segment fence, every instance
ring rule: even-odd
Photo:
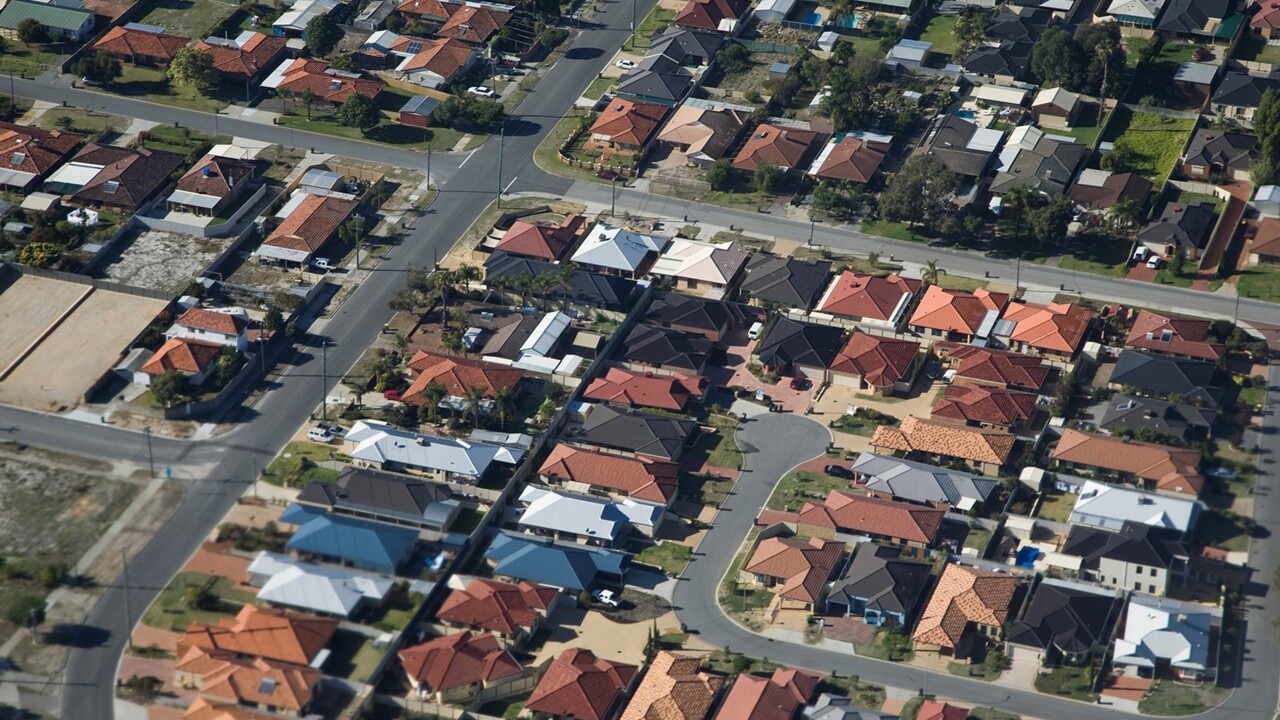
[[[238,209],[222,223],[202,225],[197,225],[161,218],[138,215],[133,216],[137,221],[151,230],[178,233],[208,238],[213,237],[224,237],[233,233],[238,223],[255,207],[268,191],[266,184],[260,186],[256,192],[244,201]],[[242,227],[240,234],[245,233]],[[166,212],[166,216],[174,214]]]
[[[781,54],[796,56],[804,55],[808,52],[806,48],[754,40],[748,40],[739,38],[734,41],[752,51]]]
[[[651,184],[655,183],[667,185],[673,187],[679,187],[691,189],[699,191],[711,191],[711,184],[705,180],[695,178],[691,178],[662,171],[650,171],[647,176]]]
[[[9,263],[22,274],[90,286],[95,289],[166,301],[174,299],[171,293],[128,285],[112,281],[94,278],[81,274],[44,268],[29,267],[14,263]]]

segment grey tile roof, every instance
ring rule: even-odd
[[[736,303],[689,296],[674,292],[665,292],[657,295],[642,318],[643,322],[664,327],[673,327],[718,332],[725,328],[742,326],[746,319],[746,315],[742,308]]]
[[[1257,107],[1265,90],[1271,88],[1280,87],[1280,81],[1256,77],[1244,72],[1230,72],[1223,77],[1213,95],[1211,102],[1216,105],[1224,105],[1244,107]]]
[[[673,25],[654,38],[650,47],[650,54],[661,54],[671,58],[684,65],[707,64],[724,43],[724,37],[718,33],[681,27]]]
[[[1134,430],[1148,429],[1162,434],[1186,439],[1211,428],[1216,414],[1214,408],[1197,406],[1187,403],[1173,403],[1162,400],[1123,394],[1116,394],[1106,401],[1097,404],[1085,410],[1082,417],[1103,430]]]
[[[1193,137],[1186,153],[1186,163],[1194,165],[1210,166],[1218,164],[1237,170],[1249,169],[1251,162],[1251,153],[1258,147],[1258,137],[1206,128],[1197,131]]]
[[[1141,390],[1163,394],[1177,394],[1189,399],[1201,399],[1214,401],[1221,396],[1221,389],[1211,386],[1217,371],[1215,364],[1206,361],[1179,358],[1133,350],[1125,348],[1118,357],[1110,379],[1111,384],[1133,387]]]
[[[783,369],[796,365],[814,367],[829,368],[843,345],[843,329],[836,327],[799,322],[786,317],[778,317],[755,351],[761,363],[770,368]]]
[[[569,298],[582,303],[615,310],[628,308],[638,284],[630,279],[579,270],[570,275]],[[512,279],[525,275],[533,277],[557,271],[560,265],[539,260],[512,255],[504,252],[496,252],[491,254],[485,265],[485,281],[490,285],[502,278]],[[557,288],[543,291],[532,289],[529,294],[559,297],[566,291]]]
[[[747,264],[746,277],[740,288],[747,296],[765,302],[771,302],[807,310],[811,307],[827,284],[832,263],[826,260],[811,259],[803,260],[764,253],[756,253]]]
[[[1074,524],[1060,552],[1064,554],[1083,558],[1083,567],[1096,571],[1102,558],[1152,567],[1170,568],[1177,556],[1185,556],[1187,551],[1181,540],[1181,534],[1177,529],[1151,526],[1127,520],[1120,531],[1116,532]]]
[[[1096,645],[1107,643],[1105,634],[1118,601],[1115,595],[1099,592],[1076,585],[1045,580],[1036,588],[1022,617],[1014,623],[1007,640],[1012,643],[1046,649],[1053,647],[1065,653],[1078,654],[1090,652]]]
[[[705,366],[712,347],[711,341],[700,335],[665,329],[649,325],[640,324],[635,326],[624,340],[619,357],[623,360],[656,367],[663,367],[700,374]]]
[[[1216,204],[1206,201],[1201,201],[1190,204],[1171,202],[1166,203],[1159,217],[1145,225],[1138,232],[1139,241],[1156,243],[1173,244],[1183,252],[1204,249],[1214,224],[1216,213]]]
[[[890,494],[899,499],[920,503],[941,502],[957,507],[966,498],[978,503],[985,502],[996,489],[998,482],[993,479],[926,464],[863,451],[850,469],[862,476],[867,483],[867,489]]]
[[[679,457],[686,444],[697,432],[698,424],[691,420],[636,411],[630,408],[620,409],[610,405],[594,404],[583,421],[567,423],[561,438],[567,441],[624,451],[671,461]]]
[[[354,514],[367,514],[393,521],[404,521],[442,529],[459,504],[448,486],[390,473],[347,467],[340,474],[335,483],[314,481],[304,487],[296,500],[301,504]]]
[[[905,615],[909,624],[911,614],[920,601],[925,587],[929,581],[931,568],[930,564],[901,559],[897,548],[867,543],[862,544],[843,575],[834,582],[827,601],[852,606],[855,599],[863,599],[868,609]]]

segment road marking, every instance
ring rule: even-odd
[[[511,186],[515,183],[519,176],[513,177],[511,181],[504,188],[502,192],[503,194],[507,194]]]
[[[475,153],[478,148],[468,153],[466,158],[459,164],[458,168],[461,169],[471,158]]]

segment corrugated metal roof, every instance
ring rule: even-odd
[[[33,19],[44,27],[71,32],[77,32],[84,26],[86,19],[92,19],[92,12],[23,0],[12,0],[0,13],[0,28],[16,30],[19,23],[27,19]]]

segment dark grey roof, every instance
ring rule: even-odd
[[[650,54],[663,54],[685,65],[707,64],[724,43],[724,37],[718,33],[687,28],[671,25],[654,39],[650,47]]]
[[[1207,201],[1200,201],[1190,204],[1171,202],[1166,203],[1159,217],[1141,228],[1138,233],[1138,241],[1169,244],[1173,244],[1183,251],[1204,249],[1214,224],[1216,209],[1215,204]]]
[[[930,579],[930,564],[901,559],[899,548],[864,543],[860,547],[843,575],[834,582],[827,600],[851,606],[856,598],[864,600],[868,609],[910,615],[922,597],[924,589]]]
[[[1211,103],[1216,104],[1246,107],[1257,107],[1266,89],[1280,86],[1280,81],[1255,77],[1243,72],[1230,72],[1225,75],[1219,84],[1212,97]]]
[[[579,270],[570,275],[570,286],[567,292],[571,300],[612,310],[627,309],[637,286],[634,280]],[[515,278],[525,275],[533,277],[557,271],[560,266],[556,264],[501,252],[493,252],[485,263],[486,283],[491,284],[501,278]],[[561,297],[566,291],[556,288],[540,292],[551,297]],[[530,294],[538,295],[540,291],[531,288]]]
[[[1181,533],[1176,529],[1150,526],[1132,521],[1126,521],[1120,531],[1116,532],[1074,524],[1061,550],[1064,554],[1083,558],[1083,568],[1094,570],[1098,569],[1100,559],[1105,558],[1127,563],[1151,567],[1168,568],[1172,566],[1175,558],[1186,556],[1186,549],[1181,540]]]
[[[1004,41],[1035,42],[1051,22],[1053,15],[1050,10],[1041,8],[1034,9],[1022,8],[1017,11],[1005,6],[987,26],[984,32],[984,37],[991,40]]]
[[[400,109],[400,113],[408,113],[417,114],[430,117],[436,108],[440,105],[441,101],[433,97],[426,95],[414,95],[411,99],[404,104]]]
[[[1194,165],[1210,166],[1217,164],[1234,169],[1242,170],[1250,168],[1251,154],[1258,145],[1258,139],[1254,136],[1206,128],[1196,132],[1191,141],[1186,154],[1186,163]]]
[[[1023,42],[1003,42],[998,46],[981,46],[969,54],[963,61],[963,67],[966,72],[988,76],[1007,76],[1019,79],[1025,74],[1029,66],[1032,43]]]
[[[1007,192],[1015,187],[1026,186],[1035,191],[1054,197],[1062,195],[1077,169],[1089,152],[1084,145],[1073,141],[1062,141],[1043,134],[1033,148],[1020,150],[1008,168],[1002,168],[991,184],[991,191],[997,194]]]
[[[335,483],[314,481],[305,486],[296,499],[299,504],[326,508],[330,511],[372,515],[390,520],[397,520],[438,527],[446,522],[457,502],[448,486],[394,474],[346,466]]]
[[[1156,27],[1160,31],[1185,34],[1203,33],[1211,20],[1223,20],[1230,12],[1235,0],[1169,0],[1162,13]]]
[[[1087,653],[1096,645],[1106,642],[1105,632],[1117,600],[1116,595],[1108,595],[1078,587],[1045,580],[1037,587],[1022,617],[1014,623],[1008,638],[1012,643],[1046,649],[1054,647],[1063,652],[1072,654]]]
[[[697,423],[691,420],[637,411],[629,408],[621,409],[608,405],[591,405],[585,420],[571,422],[566,425],[562,438],[568,441],[640,454],[665,460],[672,460],[678,458],[689,439],[697,432]]]
[[[620,354],[621,360],[652,366],[688,371],[694,374],[701,374],[712,348],[711,342],[703,336],[649,325],[637,324],[624,340]]]
[[[976,124],[951,114],[938,122],[929,143],[928,154],[934,156],[955,173],[969,177],[977,177],[985,172],[994,152],[994,147],[987,149],[970,148],[969,144],[974,135],[979,129]]]
[[[800,322],[780,315],[775,321],[755,351],[761,363],[771,369],[784,369],[794,365],[813,366],[829,368],[842,346],[843,330],[837,327]]]
[[[1135,350],[1125,349],[1120,353],[1110,378],[1110,383],[1162,394],[1175,394],[1191,399],[1215,400],[1221,394],[1220,389],[1211,386],[1217,371],[1215,364],[1208,361],[1178,358]]]
[[[1162,400],[1121,394],[1115,394],[1108,400],[1091,407],[1085,411],[1083,418],[1106,430],[1140,430],[1144,428],[1175,437],[1184,438],[1211,429],[1215,415],[1215,410],[1186,403],[1173,403]]]
[[[813,305],[827,284],[832,262],[825,260],[811,259],[803,260],[764,253],[756,253],[747,264],[746,277],[740,288],[746,296],[766,302],[771,302],[807,310]]]
[[[804,707],[801,716],[807,720],[898,720],[898,716],[863,707],[854,706],[850,698],[829,693],[822,693],[812,704]]]
[[[742,307],[736,303],[690,296],[674,292],[665,292],[657,295],[642,318],[643,322],[667,328],[676,327],[713,332],[719,332],[724,329],[741,326],[745,323],[746,315]]]
[[[684,97],[693,85],[694,80],[691,72],[678,61],[663,55],[648,55],[635,67],[621,77],[617,90],[620,95],[648,99],[657,99],[674,103]]]

